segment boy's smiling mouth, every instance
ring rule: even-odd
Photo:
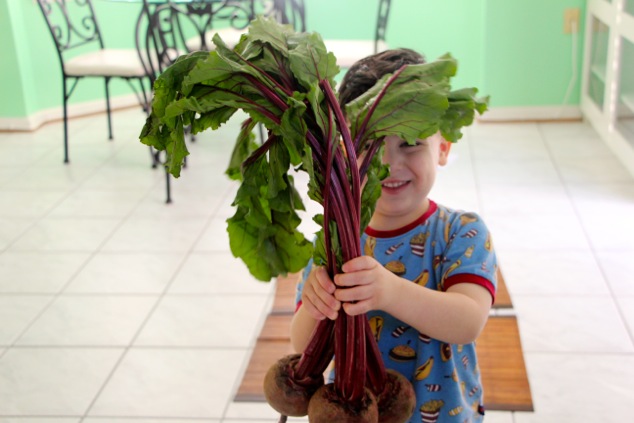
[[[384,181],[382,184],[382,189],[388,191],[395,192],[399,190],[410,183],[410,181],[396,180],[393,180],[389,181]]]

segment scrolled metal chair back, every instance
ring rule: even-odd
[[[70,50],[91,44],[96,44],[100,48],[104,48],[101,34],[92,3],[90,0],[36,0],[42,12],[55,43],[62,62],[64,53]]]

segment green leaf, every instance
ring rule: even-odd
[[[336,63],[336,57],[331,53],[327,52],[326,48],[320,35],[316,33],[303,33],[290,36],[289,42],[295,44],[289,54],[290,68],[295,76],[306,90],[309,90],[323,80],[327,80],[332,82],[334,78],[339,72],[339,68]]]
[[[461,128],[472,124],[476,110],[480,115],[486,110],[488,102],[488,97],[481,99],[476,98],[477,89],[473,88],[467,88],[451,92],[448,97],[449,103],[449,107],[442,118],[439,129],[444,138],[451,142],[456,142],[462,137]]]
[[[449,57],[445,57],[440,60],[426,64],[405,66],[399,74],[387,75],[377,82],[374,87],[347,105],[346,111],[351,124],[352,137],[363,140],[374,139],[389,135],[395,135],[411,143],[420,138],[426,138],[437,131],[442,117],[449,106],[448,96],[450,89],[449,78],[455,74],[456,62]]]
[[[253,131],[257,123],[251,119],[247,119],[242,125],[234,146],[229,165],[225,172],[232,180],[242,180],[242,163],[258,148]]]
[[[291,27],[278,24],[273,17],[264,17],[260,16],[251,22],[248,33],[250,39],[271,45],[276,50],[287,56],[288,54],[287,36],[293,32]]]

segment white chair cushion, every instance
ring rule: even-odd
[[[356,40],[334,39],[326,39],[324,42],[327,50],[335,55],[338,65],[343,68],[349,68],[357,61],[370,55],[374,54],[374,40]],[[380,52],[388,49],[387,44],[383,41],[379,41],[378,46],[378,52]]]
[[[222,39],[229,48],[234,48],[238,43],[242,35],[247,32],[247,28],[239,30],[234,28],[220,28],[222,29],[208,31],[203,35],[207,46],[211,49],[215,46],[211,40],[217,32]],[[200,36],[196,36],[188,39],[186,42],[187,49],[190,51],[194,51],[201,50],[201,41]]]
[[[145,75],[145,72],[136,50],[132,49],[103,49],[74,57],[66,62],[65,70],[68,75],[78,76],[85,75],[105,75],[121,77],[140,77]]]

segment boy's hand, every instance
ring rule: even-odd
[[[322,320],[325,318],[329,318],[333,320],[337,318],[338,311],[341,307],[341,302],[334,297],[336,287],[324,267],[314,267],[311,271],[306,281],[302,294],[302,305],[311,316],[317,320]]]
[[[360,256],[345,263],[342,267],[342,273],[335,276],[335,281],[337,288],[334,293],[334,298],[342,303],[346,313],[350,315],[358,315],[373,310],[384,310],[389,303],[399,284],[390,284],[394,278],[400,279],[370,256]]]

